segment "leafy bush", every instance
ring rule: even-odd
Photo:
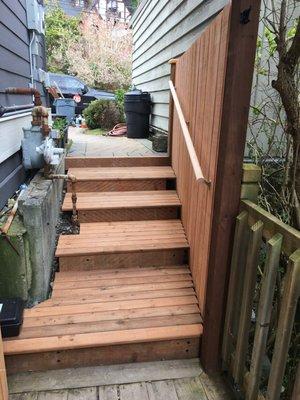
[[[125,94],[127,90],[123,89],[119,89],[115,91],[116,102],[117,106],[119,109],[121,116],[120,122],[125,122],[125,115],[124,102]]]
[[[85,118],[87,126],[91,129],[101,128],[102,129],[111,129],[115,125],[120,122],[122,117],[119,108],[116,103],[112,101],[102,100],[96,100],[91,102],[89,106],[84,110],[83,114]]]

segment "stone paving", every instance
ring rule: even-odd
[[[72,143],[67,156],[74,157],[118,157],[127,156],[131,157],[146,156],[166,156],[166,153],[159,153],[152,150],[152,142],[147,139],[130,139],[123,137],[97,136],[86,134],[84,129],[80,128],[70,127],[68,137]]]

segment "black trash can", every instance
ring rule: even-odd
[[[126,116],[127,130],[127,138],[148,138],[149,134],[149,118],[151,110],[151,102],[150,93],[141,91],[137,89],[133,89],[133,90],[125,94],[125,101],[124,103]]]

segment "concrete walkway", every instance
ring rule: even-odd
[[[127,156],[131,157],[148,156],[166,156],[166,153],[159,153],[152,150],[152,142],[147,139],[129,139],[126,137],[120,137],[98,136],[90,135],[86,134],[84,129],[71,127],[69,129],[69,141],[73,141],[70,150],[69,148],[68,156],[72,157],[118,157]]]

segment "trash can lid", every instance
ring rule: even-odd
[[[134,88],[133,89],[125,93],[125,96],[141,96],[143,92],[141,90]]]
[[[139,101],[150,101],[150,93],[148,92],[144,92],[138,89],[134,88],[126,93],[125,94],[125,101],[134,101],[132,102]]]
[[[75,106],[76,104],[74,100],[70,98],[58,98],[54,100],[53,104],[56,106]]]

